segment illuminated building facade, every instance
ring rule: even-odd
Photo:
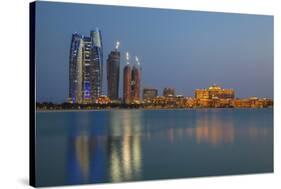
[[[124,68],[123,75],[123,95],[124,103],[129,103],[131,100],[131,69],[130,65],[127,64]]]
[[[140,99],[140,83],[141,75],[139,67],[135,66],[134,65],[132,70],[131,85],[131,95],[132,101],[139,101]]]
[[[112,52],[108,55],[107,64],[107,79],[108,93],[108,97],[112,100],[118,100],[119,96],[118,94],[119,92],[119,81],[120,63],[120,53],[117,48],[113,51],[110,51]]]
[[[91,85],[90,87],[91,82],[91,78],[92,74],[91,74],[90,70],[92,66],[91,61],[91,39],[90,37],[86,37],[84,36],[82,40],[84,45],[82,51],[82,56],[83,74],[83,81],[82,79],[83,87],[82,89],[83,93],[83,103],[91,103],[91,95],[90,91]]]
[[[140,91],[141,83],[140,85],[141,79],[141,69],[139,60],[136,56],[136,61],[137,65],[133,66],[132,70],[129,61],[129,54],[127,51],[126,55],[126,58],[127,62],[123,72],[123,100],[125,104],[134,103],[140,103]]]
[[[102,94],[102,89],[103,59],[102,42],[101,33],[99,29],[90,32],[90,37],[83,36],[76,33],[72,35],[69,62],[69,102],[74,103],[91,103],[95,102],[98,97]]]
[[[97,99],[101,94],[102,96],[102,88],[103,68],[103,52],[102,39],[101,32],[99,29],[95,29],[97,30],[91,31],[92,48],[91,51],[91,61],[92,63],[89,71],[91,72],[90,92],[90,93],[92,100],[93,100]]]
[[[213,85],[206,89],[199,89],[195,90],[195,98],[198,99],[234,99],[235,97],[235,91],[232,89],[223,89],[219,86],[217,85]]]
[[[163,96],[167,97],[170,96],[175,96],[175,89],[171,88],[164,88],[163,92]]]
[[[143,98],[144,100],[156,98],[158,95],[158,90],[153,88],[144,88],[143,91]]]
[[[81,35],[75,33],[75,34],[72,35],[71,45],[70,52],[69,61],[70,59],[69,66],[69,101],[75,103],[81,103],[83,98],[82,83],[82,74],[83,76],[82,70],[83,66],[82,51],[84,47],[84,44]]]

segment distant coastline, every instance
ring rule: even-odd
[[[181,111],[188,110],[226,110],[245,109],[249,110],[258,109],[272,109],[275,107],[271,106],[270,107],[258,108],[205,108],[201,107],[195,108],[163,108],[159,109],[155,108],[120,108],[102,109],[51,109],[36,109],[36,113],[40,113],[57,112],[90,112],[109,111],[113,111],[134,110],[144,110],[159,111],[163,111],[168,110],[172,111],[177,110],[183,110]]]
[[[269,108],[273,108],[273,100],[269,99],[251,99],[247,100],[243,99],[236,99],[230,101],[226,103],[222,103],[216,100],[204,101],[204,103],[197,100],[190,101],[175,101],[163,103],[162,104],[158,103],[152,103],[122,104],[124,103],[118,104],[114,103],[102,104],[78,104],[64,103],[60,104],[48,103],[36,103],[36,112],[55,112],[62,111],[66,112],[79,111],[83,112],[90,111],[103,111],[126,110],[139,110],[137,109],[146,110],[181,110],[204,109],[246,109]]]

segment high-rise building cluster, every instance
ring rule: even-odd
[[[69,60],[69,97],[68,102],[76,104],[88,104],[97,103],[102,100],[106,99],[110,99],[111,102],[119,102],[122,100],[119,96],[120,70],[120,60],[121,54],[118,49],[120,44],[118,40],[114,50],[109,53],[106,63],[107,83],[107,98],[103,93],[103,48],[101,31],[98,28],[90,32],[90,38],[76,33],[72,35]],[[135,65],[129,63],[129,54],[127,51],[126,56],[126,64],[123,71],[123,103],[133,103],[140,102],[141,74],[140,62],[138,58],[135,59],[136,63]]]
[[[269,99],[259,99],[254,97],[243,99],[235,99],[235,93],[234,89],[224,89],[217,85],[213,85],[207,88],[201,89],[196,89],[194,93],[196,97],[185,97],[182,95],[176,95],[176,89],[169,87],[163,88],[163,96],[158,96],[158,89],[154,88],[143,88],[143,102],[140,97],[141,87],[141,68],[138,56],[131,59],[128,51],[125,55],[125,65],[123,69],[120,68],[121,53],[119,49],[120,43],[118,40],[115,47],[108,55],[106,62],[107,95],[103,94],[103,47],[101,31],[98,28],[90,32],[90,36],[86,36],[76,33],[72,34],[69,59],[69,102],[75,107],[76,105],[91,106],[105,105],[109,104],[113,106],[121,104],[128,108],[131,105],[135,107],[155,108],[182,108],[205,107],[254,107],[267,107],[273,105],[273,101]],[[123,98],[119,97],[120,87],[120,70],[123,70],[123,83]]]

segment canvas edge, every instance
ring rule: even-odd
[[[29,146],[29,185],[34,187],[36,186],[35,167],[35,25],[36,19],[35,21],[36,13],[36,2],[31,2],[29,5],[29,94]]]

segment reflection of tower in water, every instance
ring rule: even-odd
[[[68,154],[68,169],[67,174],[69,184],[94,183],[104,182],[106,178],[105,165],[106,167],[106,155],[104,152],[106,148],[106,139],[102,133],[105,133],[104,126],[102,130],[97,131],[97,129],[102,127],[92,127],[89,121],[90,115],[84,113],[74,118],[75,126],[70,129],[69,145]]]
[[[109,171],[110,177],[112,182],[116,182],[134,180],[139,180],[141,176],[141,142],[140,129],[141,125],[140,120],[140,111],[123,111],[117,113],[113,112],[112,119],[111,118],[112,123],[110,124],[111,128],[110,133],[112,137],[109,141],[110,165]]]
[[[109,117],[108,127],[104,126],[104,122],[100,120],[96,120],[95,125],[90,124],[90,115],[84,114],[77,119],[73,120],[78,123],[71,130],[69,141],[68,170],[66,174],[68,175],[68,184],[97,183],[110,181],[114,182],[134,180],[139,180],[141,177],[141,168],[142,164],[141,151],[141,139],[140,133],[141,125],[140,121],[141,113],[140,111],[119,111],[115,112],[113,111]],[[100,126],[99,121],[102,125]]]
[[[83,178],[88,178],[89,176],[89,167],[90,163],[89,154],[90,149],[89,142],[89,137],[85,135],[80,135],[82,136],[78,136],[75,140],[75,152],[78,164],[81,169],[83,176]]]

